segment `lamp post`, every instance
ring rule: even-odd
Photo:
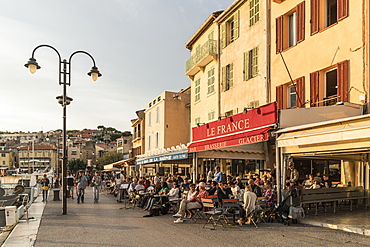
[[[67,96],[67,85],[70,86],[71,84],[71,61],[73,56],[79,53],[82,53],[90,57],[93,63],[93,67],[91,69],[87,74],[92,77],[92,80],[95,81],[102,75],[99,71],[96,65],[94,58],[88,53],[84,51],[76,51],[71,54],[68,60],[64,59],[62,60],[59,52],[53,47],[49,45],[44,44],[38,46],[33,50],[32,55],[28,62],[25,65],[30,71],[33,75],[36,71],[36,70],[41,68],[34,57],[36,50],[42,47],[50,48],[56,52],[58,56],[59,60],[59,85],[63,85],[63,95],[56,97],[58,101],[62,106],[63,110],[63,139],[62,168],[62,201],[63,207],[62,214],[67,214],[67,181],[66,177],[67,163],[67,158],[66,135],[66,106],[69,105],[72,100],[73,99]]]

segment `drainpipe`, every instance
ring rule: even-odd
[[[277,204],[280,205],[281,201],[281,179],[280,172],[281,174],[280,164],[281,166],[280,162],[279,157],[280,159],[280,149],[277,144],[276,147],[276,179],[276,183],[277,189],[276,187],[277,193]]]
[[[220,43],[221,38],[220,33],[220,25],[221,24],[217,23],[218,33],[218,38],[217,42],[218,46],[217,48],[218,48],[217,60],[218,66],[218,114],[217,118],[219,118],[221,115],[221,89],[222,91],[221,82],[221,60],[220,62],[221,56],[221,47]]]
[[[271,69],[270,71],[271,65],[271,2],[270,0],[266,0],[266,50],[266,79],[265,84],[266,82],[266,97],[265,102],[266,104],[271,103]]]

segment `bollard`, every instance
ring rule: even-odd
[[[53,189],[54,196],[53,201],[60,201],[59,194],[60,193],[60,189]]]

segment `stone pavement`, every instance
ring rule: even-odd
[[[257,229],[253,226],[218,228],[214,231],[202,228],[204,221],[197,222],[187,221],[182,224],[173,224],[174,219],[171,215],[143,218],[147,213],[140,209],[120,209],[125,205],[117,202],[112,195],[102,193],[99,204],[94,204],[92,198],[92,190],[88,187],[84,204],[77,204],[75,199],[68,199],[68,215],[61,215],[62,203],[50,201],[46,204],[34,246],[38,247],[69,246],[146,246],[152,247],[173,245],[194,246],[234,246],[295,246],[370,246],[370,238],[357,234],[300,224],[287,227],[278,223],[268,224],[264,223]],[[3,245],[7,246],[32,246],[28,238],[23,238],[24,244],[18,241],[18,245]],[[10,236],[8,240],[14,238]]]

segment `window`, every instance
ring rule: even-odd
[[[227,66],[223,67],[222,68],[222,81],[223,91],[226,91],[233,87],[233,64],[228,64]]]
[[[256,47],[251,50],[247,52],[244,53],[244,57],[243,80],[245,81],[257,76],[258,74],[258,47]]]
[[[340,62],[333,68],[333,67],[319,71],[314,72],[310,74],[310,99],[312,107],[319,106],[323,106],[332,105],[338,102],[348,102],[348,82],[349,84],[348,76],[349,60],[344,61]]]
[[[337,22],[337,0],[326,0],[326,27],[331,26],[333,24]]]
[[[159,132],[156,132],[156,137],[155,144],[155,148],[158,148],[159,146]]]
[[[299,43],[305,40],[305,2],[303,1],[290,11],[283,15],[276,18],[276,53],[282,52],[282,51]]]
[[[6,161],[4,159],[2,162],[3,167],[4,166],[6,166]]]
[[[215,79],[214,75],[215,71],[215,68],[214,67],[209,70],[208,71],[208,89],[207,94],[211,94],[211,93],[215,92],[215,88],[214,85]]]
[[[126,140],[124,140],[124,144],[128,144],[128,141]]]
[[[248,106],[249,109],[257,108],[259,105],[259,101],[258,100],[256,101],[251,101]]]
[[[305,106],[305,77],[301,77],[294,80],[293,83],[291,82],[276,87],[276,98],[278,109],[282,109],[299,107],[304,108]]]
[[[77,155],[77,150],[72,150],[71,153],[71,155]]]
[[[157,123],[161,122],[159,121],[160,109],[159,107],[158,107],[156,107],[156,123]]]
[[[296,12],[294,12],[288,16],[288,47],[289,47],[293,46],[297,44],[297,35],[296,18]]]
[[[137,137],[141,137],[141,124],[138,124],[137,129]]]
[[[249,23],[250,21],[250,26],[252,26],[259,21],[259,0],[251,0],[249,4],[250,12]]]
[[[215,111],[213,110],[209,112],[208,115],[208,120],[210,121],[215,119]]]
[[[194,119],[194,124],[196,125],[200,123],[201,119],[202,118],[198,117]]]
[[[296,107],[297,106],[296,97],[296,87],[295,85],[291,85],[289,86],[288,87],[288,96],[287,94],[288,100],[288,108]]]
[[[151,135],[148,135],[148,150],[151,150]]]
[[[7,154],[3,153],[2,152],[1,157],[6,157],[6,155]]]
[[[224,48],[229,44],[236,40],[239,36],[239,11],[237,11],[234,15],[221,25],[221,47]]]
[[[317,0],[311,0],[311,19],[310,23],[311,29],[311,36],[317,33],[321,30],[332,25],[345,18],[349,15],[349,0],[323,0],[325,1]]]
[[[151,112],[149,112],[148,115],[148,126],[149,128],[152,124],[151,123]]]
[[[233,115],[235,113],[233,112],[235,111],[231,110],[227,112],[225,112],[225,117],[229,117]]]
[[[196,80],[195,81],[195,102],[201,101],[200,100],[200,78]]]

